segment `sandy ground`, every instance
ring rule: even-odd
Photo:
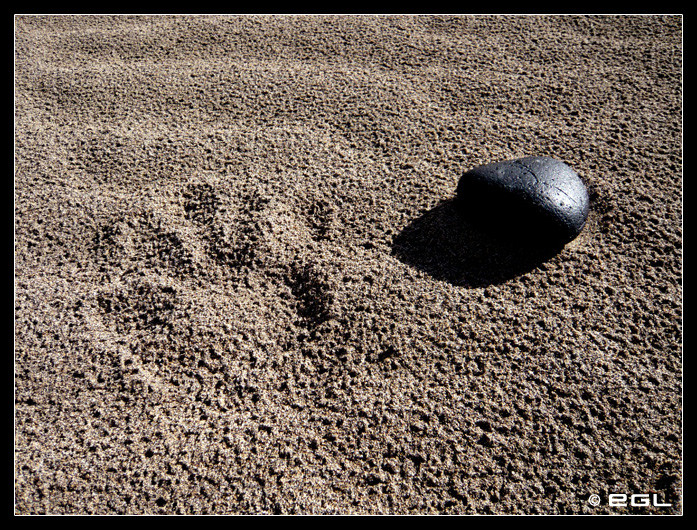
[[[20,16],[15,18],[15,513],[20,514],[583,514],[682,513],[682,19],[678,16],[526,16],[148,17]],[[574,167],[591,191],[591,216],[580,237],[552,256],[505,246],[459,219],[451,203],[461,173],[479,164],[530,155],[553,156]],[[653,494],[665,506],[608,507],[610,494]]]

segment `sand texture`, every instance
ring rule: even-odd
[[[15,441],[15,514],[639,514],[682,513],[682,20],[681,16],[16,16],[15,21]],[[569,163],[589,187],[592,211],[581,235],[558,253],[529,248],[494,237],[460,218],[452,201],[460,174],[478,165],[525,156],[550,156]],[[653,494],[670,507],[608,507],[610,493]],[[600,506],[589,505],[590,494],[600,495]]]

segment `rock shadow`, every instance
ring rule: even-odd
[[[392,245],[392,252],[401,262],[425,272],[435,278],[458,286],[481,287],[502,283],[533,270],[556,255],[563,249],[563,245],[522,237],[520,231],[515,231],[513,236],[478,225],[471,218],[456,198],[442,202],[410,223],[395,238]]]

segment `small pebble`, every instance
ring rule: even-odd
[[[518,240],[533,241],[544,244],[566,244],[578,236],[585,224],[589,211],[589,197],[586,187],[576,172],[564,162],[548,157],[527,157],[514,160],[498,162],[473,168],[462,175],[457,188],[457,201],[463,214],[481,227]]]

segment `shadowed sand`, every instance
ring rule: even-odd
[[[539,239],[513,240],[500,233],[493,233],[477,225],[461,212],[455,200],[446,200],[412,221],[394,240],[394,253],[405,263],[424,271],[436,279],[444,280],[455,285],[474,287],[482,287],[499,284],[532,270],[560,252],[564,245],[555,245]]]

